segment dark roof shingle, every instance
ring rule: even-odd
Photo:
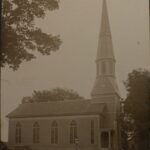
[[[31,103],[27,103],[21,104],[13,111],[6,116],[9,118],[14,118],[31,117],[36,117],[57,116],[70,115],[87,114],[98,114],[102,113],[105,105],[103,103],[97,104],[91,103],[91,100],[69,100],[71,101],[66,101],[48,102]]]

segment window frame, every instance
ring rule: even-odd
[[[95,144],[95,130],[94,132],[95,128],[94,120],[91,120],[91,130],[90,134],[91,138],[91,144]]]
[[[40,138],[40,134],[39,136],[40,132],[39,133],[40,129],[38,122],[35,122],[33,125],[33,143],[35,144],[39,144],[40,143],[40,139],[39,141]]]
[[[75,144],[75,140],[77,139],[77,125],[76,121],[72,120],[70,124],[70,144]]]
[[[51,127],[51,144],[58,144],[58,125],[56,121],[53,121]]]
[[[16,143],[17,144],[21,144],[22,140],[22,127],[20,122],[19,121],[16,125],[15,137]]]

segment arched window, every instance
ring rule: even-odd
[[[75,143],[75,139],[77,139],[77,125],[75,121],[72,121],[70,125],[70,144],[74,144]]]
[[[19,144],[21,143],[21,135],[22,137],[21,132],[21,125],[22,124],[18,123],[16,125],[16,143]]]
[[[56,121],[53,121],[51,128],[51,144],[58,144],[58,126]]]
[[[94,144],[94,120],[91,120],[91,144]]]
[[[38,144],[39,142],[39,125],[36,121],[33,126],[33,142],[34,144]]]
[[[104,148],[108,148],[109,144],[109,133],[105,131],[106,132],[102,132],[101,135],[101,147]]]

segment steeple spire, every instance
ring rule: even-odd
[[[118,93],[117,82],[116,84],[115,75],[115,61],[113,49],[112,39],[110,27],[108,13],[106,0],[103,0],[102,12],[101,25],[99,37],[97,53],[96,62],[97,69],[96,78],[95,84],[91,94],[93,98],[97,98],[104,95],[109,94],[109,95],[112,94]]]
[[[111,33],[109,21],[108,13],[106,0],[103,0],[102,15],[101,22],[101,26],[99,36],[98,48],[97,55],[97,61],[101,59],[111,58],[111,59],[115,60],[114,57],[113,48],[111,36]]]
[[[107,7],[106,0],[103,1],[102,13],[102,17],[101,28],[101,32],[110,33],[110,28],[109,23],[108,12]]]

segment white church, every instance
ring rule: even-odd
[[[120,111],[120,97],[115,74],[115,60],[112,41],[112,37],[110,27],[107,7],[106,0],[103,0],[102,10],[101,25],[97,52],[96,63],[96,79],[91,94],[91,99],[85,100],[75,100],[51,102],[28,103],[24,103],[20,104],[17,108],[7,115],[9,119],[9,136],[8,145],[10,149],[15,150],[120,150],[120,131],[119,127],[118,118]]]

